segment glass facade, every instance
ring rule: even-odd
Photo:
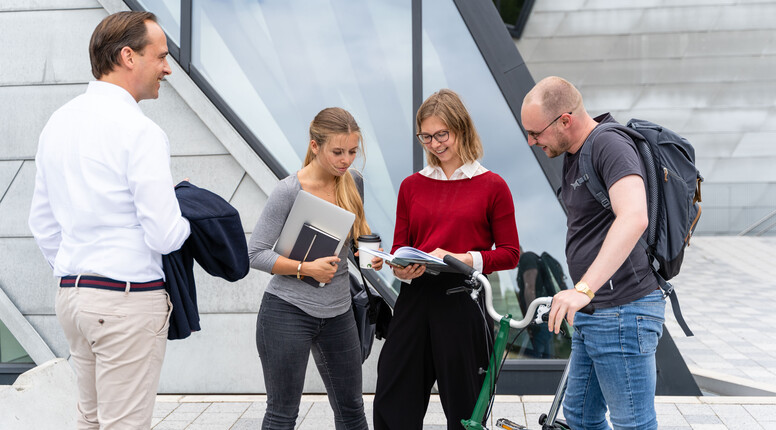
[[[169,40],[177,46],[180,46],[181,40],[181,0],[137,0],[139,4],[144,9],[153,12],[157,17],[159,23],[165,31]]]
[[[411,13],[410,0],[376,0],[353,2],[346,0],[323,0],[290,2],[283,0],[252,1],[248,0],[223,1],[203,0],[193,3],[192,40],[192,63],[269,151],[289,173],[300,169],[309,143],[308,131],[310,122],[319,111],[330,106],[339,106],[351,112],[361,128],[365,146],[365,158],[355,161],[354,166],[365,173],[365,206],[371,228],[382,236],[384,248],[391,245],[397,192],[401,181],[412,172],[411,153],[413,138]]]
[[[340,106],[350,111],[361,127],[365,145],[365,156],[353,165],[365,173],[366,214],[371,227],[383,238],[383,247],[391,248],[397,193],[401,181],[413,172],[413,145],[419,145],[414,138],[413,84],[422,84],[422,99],[441,88],[451,88],[463,97],[485,146],[484,166],[505,178],[512,191],[522,252],[548,253],[564,264],[565,216],[515,117],[453,0],[368,0],[356,2],[344,0],[198,0],[191,3],[191,45],[180,50],[190,49],[191,69],[196,70],[282,168],[290,173],[300,169],[308,144],[308,125],[317,112],[328,106]],[[536,339],[535,333],[524,333],[517,339],[512,357],[566,357],[569,351],[566,336]],[[497,311],[521,317],[516,269],[490,275]],[[180,37],[181,20],[162,18],[181,10],[179,2],[145,0],[139,4],[158,14],[161,23],[173,41]],[[422,32],[420,39],[413,39],[413,5],[421,4]],[[421,74],[413,74],[413,54],[417,48],[422,52]],[[396,284],[386,269],[380,274],[390,283]]]

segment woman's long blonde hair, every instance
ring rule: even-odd
[[[344,109],[336,107],[329,107],[319,112],[310,124],[309,133],[311,142],[315,141],[321,149],[336,135],[349,135],[354,133],[358,135],[359,150],[363,155],[363,138],[358,125],[352,115]],[[369,234],[371,231],[366,221],[363,206],[363,202],[350,171],[347,171],[344,175],[335,177],[335,200],[337,205],[355,214],[356,216],[351,233],[352,238],[357,240],[360,235]],[[316,154],[312,151],[312,143],[309,144],[304,162],[304,166],[308,165],[316,158]]]

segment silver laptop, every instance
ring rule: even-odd
[[[275,252],[283,256],[288,257],[304,224],[309,224],[340,239],[334,255],[338,255],[350,231],[355,219],[355,214],[329,202],[315,196],[305,191],[299,191],[274,248]]]

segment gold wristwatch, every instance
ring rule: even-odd
[[[593,299],[595,295],[593,291],[591,290],[586,282],[581,281],[574,286],[574,287],[576,291],[583,293],[588,296],[591,300]]]

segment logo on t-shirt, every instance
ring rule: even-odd
[[[574,190],[575,190],[585,182],[585,178],[583,177],[581,177],[577,179],[577,180],[570,184],[573,189]]]

